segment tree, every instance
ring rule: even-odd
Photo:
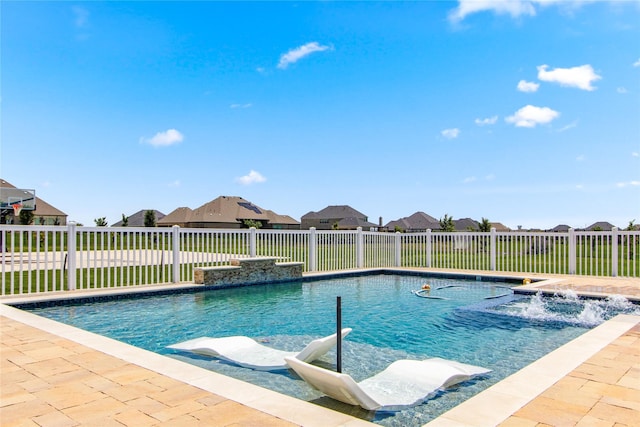
[[[635,219],[634,219],[630,221],[625,231],[632,231],[636,230],[636,226],[637,227],[635,223]]]
[[[484,232],[490,232],[491,230],[491,224],[488,219],[483,217],[480,224],[479,225],[479,231]]]
[[[122,226],[127,228],[128,224],[129,217],[124,215],[123,213],[122,216]]]
[[[19,215],[19,221],[21,225],[29,225],[33,223],[34,218],[34,214],[32,210],[28,210],[22,209]]]
[[[144,222],[144,226],[147,227],[155,227],[156,225],[156,221],[155,212],[152,210],[147,210],[146,212],[145,210]]]
[[[453,222],[453,218],[447,214],[445,214],[444,217],[439,220],[440,227],[443,231],[447,232],[451,232],[455,231],[455,227]]]
[[[262,227],[262,223],[259,221],[251,219],[247,219],[243,220],[243,223],[246,228],[254,228],[259,229]]]
[[[100,217],[102,218],[98,218],[94,219],[95,225],[99,227],[106,227],[108,224],[106,217]]]

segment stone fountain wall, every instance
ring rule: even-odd
[[[225,285],[248,284],[257,284],[273,282],[294,280],[302,277],[304,263],[300,262],[276,262],[282,258],[272,257],[258,257],[252,258],[230,259],[230,265],[213,267],[199,267],[194,269],[194,280],[195,284],[224,286]]]

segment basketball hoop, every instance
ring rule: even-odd
[[[14,216],[17,217],[19,216],[23,208],[23,204],[21,203],[16,203],[12,205],[14,212]]]

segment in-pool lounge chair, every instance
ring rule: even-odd
[[[287,363],[305,382],[333,399],[352,405],[358,405],[367,410],[395,411],[420,404],[434,395],[440,390],[461,382],[466,381],[476,376],[487,374],[491,371],[484,368],[439,358],[434,358],[420,361],[416,360],[401,360],[394,362],[381,372],[374,376],[357,383],[347,374],[335,372],[312,365],[298,359],[286,357]]]
[[[263,345],[246,336],[235,336],[216,338],[203,337],[167,346],[172,349],[220,358],[244,367],[265,371],[288,369],[284,357],[289,357],[308,362],[314,361],[328,352],[337,343],[337,333],[329,336],[311,341],[305,348],[298,352],[284,351]],[[342,328],[342,339],[351,332],[352,328]]]

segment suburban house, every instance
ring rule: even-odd
[[[34,216],[33,215],[33,225],[67,225],[67,214],[38,197],[36,193]],[[20,224],[19,218],[15,218],[13,208],[3,208],[0,217],[0,224]],[[5,195],[9,196],[19,189],[3,179],[0,179],[0,199],[5,200]]]
[[[159,221],[157,223],[158,226],[172,226],[176,225],[183,228],[189,227],[187,225],[191,217],[193,210],[187,207],[179,207],[164,217]]]
[[[608,222],[602,221],[593,224],[584,229],[587,231],[611,231],[615,226]]]
[[[568,226],[570,225],[562,224],[560,224],[558,225],[548,231],[555,232],[568,232],[568,230],[573,227]]]
[[[423,212],[419,211],[411,215],[411,216],[392,221],[386,224],[384,228],[391,232],[398,231],[410,233],[411,232],[424,232],[429,229],[434,231],[440,229],[440,225],[439,220]]]
[[[144,209],[137,212],[132,215],[128,216],[127,226],[132,227],[144,227],[145,225],[144,221],[145,221],[146,212],[150,210],[154,212],[156,223],[161,219],[165,217],[165,214],[157,210],[149,209]],[[120,227],[124,226],[123,221],[121,220],[111,225],[114,227]]]
[[[419,211],[408,217],[406,217],[387,223],[385,226],[386,231],[392,232],[396,231],[407,232],[424,232],[428,230],[437,231],[442,230],[439,220],[423,212]],[[479,222],[469,218],[464,218],[453,221],[455,231],[479,231],[480,226]],[[512,230],[499,222],[490,222],[490,227],[503,232]]]
[[[240,197],[230,196],[221,196],[193,210],[187,207],[178,208],[156,222],[159,227],[170,227],[176,225],[187,228],[214,228],[227,229],[248,228],[247,223],[256,222],[261,224],[260,229],[300,229],[300,223],[291,217],[277,214],[270,210],[263,209]]]
[[[309,229],[313,227],[319,230],[330,230],[334,229],[343,230],[354,230],[360,227],[366,231],[379,229],[379,225],[369,222],[367,216],[347,205],[333,205],[325,208],[318,212],[309,212],[301,217],[300,229]]]
[[[478,221],[474,220],[470,218],[461,218],[463,219],[453,220],[455,231],[479,231],[480,227]]]
[[[499,222],[490,222],[491,228],[494,228],[496,231],[501,232],[505,232],[512,231],[510,228]]]

